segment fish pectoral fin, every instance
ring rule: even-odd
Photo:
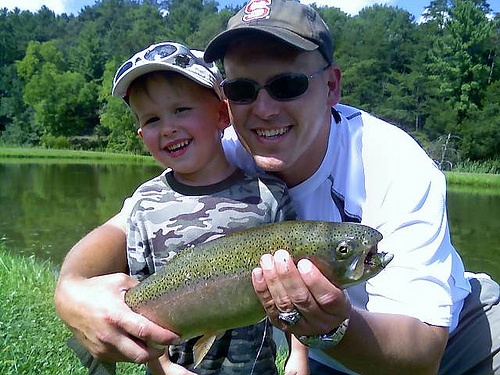
[[[207,354],[210,349],[215,341],[223,336],[224,332],[216,334],[208,335],[203,335],[198,339],[193,347],[194,367],[195,368],[198,366]]]

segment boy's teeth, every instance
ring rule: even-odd
[[[180,148],[187,146],[190,143],[186,140],[185,140],[181,142],[170,146],[168,146],[168,150],[171,151],[173,151]]]

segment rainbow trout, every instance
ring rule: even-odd
[[[254,291],[251,280],[251,270],[259,265],[260,257],[266,253],[273,253],[279,249],[285,249],[292,255],[295,262],[303,258],[309,258],[333,284],[343,288],[362,282],[378,274],[393,258],[392,254],[377,252],[377,244],[383,236],[374,229],[360,224],[317,221],[288,221],[265,225],[233,233],[199,245],[186,248],[164,265],[154,274],[126,292],[124,301],[132,310],[143,315],[152,321],[179,334],[184,341],[199,336],[204,336],[195,350],[195,362],[199,363],[208,350],[218,334],[232,328],[241,327],[257,323],[265,317],[265,313]]]

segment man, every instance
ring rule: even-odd
[[[460,311],[471,290],[461,260],[450,242],[445,204],[445,180],[434,164],[411,138],[398,129],[351,107],[339,105],[341,80],[340,69],[333,64],[333,44],[329,30],[316,12],[308,7],[292,1],[251,1],[229,21],[227,29],[212,40],[204,51],[206,61],[222,60],[227,75],[222,87],[229,102],[233,125],[244,146],[252,155],[257,167],[273,172],[286,181],[300,218],[340,221],[359,221],[378,229],[385,235],[379,249],[394,253],[394,260],[382,273],[361,287],[350,288],[347,295],[327,281],[309,261],[300,262],[296,268],[286,253],[263,257],[261,268],[254,272],[254,285],[269,316],[275,325],[301,338],[302,342],[316,349],[311,352],[313,373],[328,373],[316,361],[335,367],[332,357],[348,368],[360,373],[433,373],[438,371],[450,332],[457,332]],[[289,325],[279,319],[281,313],[297,312],[301,318],[297,324]],[[461,369],[447,361],[440,367],[452,373],[471,371],[472,365],[466,364]],[[491,282],[492,289],[498,302],[498,286]],[[483,356],[476,349],[467,356]],[[241,156],[233,160],[243,165]],[[242,153],[235,144],[236,155]],[[487,365],[491,373],[491,359]]]
[[[411,138],[403,132],[357,109],[339,104],[341,77],[340,69],[333,64],[333,44],[329,30],[315,11],[294,1],[251,1],[229,21],[227,30],[214,38],[206,49],[205,60],[222,59],[227,77],[222,87],[229,101],[232,122],[241,142],[234,137],[225,140],[226,151],[232,161],[248,170],[258,167],[276,174],[287,183],[300,218],[336,221],[358,221],[376,228],[385,236],[379,248],[394,254],[394,259],[384,271],[367,283],[344,292],[327,281],[310,261],[302,260],[295,266],[285,251],[262,257],[261,266],[253,272],[254,286],[273,324],[299,338],[292,341],[293,346],[308,345],[311,349],[310,371],[314,374],[346,372],[367,373],[449,373],[493,373],[499,365],[490,354],[499,350],[498,335],[491,334],[498,320],[498,285],[487,278],[468,280],[459,257],[450,242],[445,205],[445,179],[432,162]],[[142,362],[158,354],[145,341],[167,344],[175,339],[174,335],[131,313],[118,298],[133,282],[120,275],[99,276],[118,271],[113,262],[118,247],[124,246],[124,234],[118,230],[113,219],[77,244],[63,264],[55,301],[61,316],[93,354],[106,359]],[[287,365],[288,373],[306,374],[309,367],[291,357]],[[102,291],[108,294],[109,306],[101,306],[94,298]]]

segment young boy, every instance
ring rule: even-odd
[[[202,52],[191,50],[177,43],[163,42],[149,47],[135,54],[118,69],[113,82],[113,95],[124,99],[139,123],[138,133],[153,157],[167,169],[160,175],[142,184],[131,197],[126,200],[122,209],[123,217],[127,217],[127,258],[130,275],[141,280],[151,274],[186,247],[214,239],[234,231],[275,221],[292,220],[296,217],[285,186],[280,180],[268,175],[250,176],[228,162],[222,149],[221,140],[224,129],[229,126],[228,109],[220,88],[221,76],[214,64],[208,64],[203,61]],[[186,373],[186,368],[201,374],[276,374],[275,359],[275,345],[272,339],[272,330],[267,320],[256,325],[230,330],[214,343],[204,360],[194,370],[192,350],[196,338],[181,345],[171,346],[159,360],[148,364],[153,374]]]

